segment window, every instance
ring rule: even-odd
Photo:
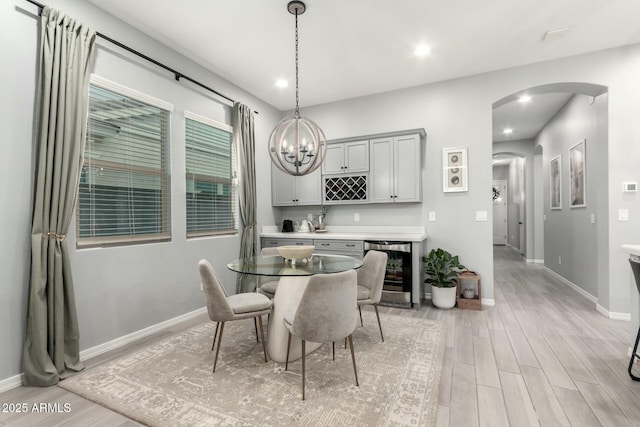
[[[78,246],[82,247],[137,243],[170,239],[169,148],[169,119],[172,106],[164,102],[93,76],[91,81],[89,97],[89,109],[85,155],[80,179],[77,214]]]
[[[234,181],[234,153],[232,147],[232,128],[228,126],[200,116],[186,112],[185,118],[186,172],[186,187],[187,237],[193,237],[218,234],[229,234],[236,233],[238,228],[237,205],[237,190]]]

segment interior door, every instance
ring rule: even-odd
[[[492,185],[493,189],[492,191],[493,205],[493,245],[506,245],[507,241],[507,180],[494,180]]]

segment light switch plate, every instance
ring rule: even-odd
[[[431,211],[430,213],[429,211],[429,221],[436,221],[436,212]]]
[[[487,221],[488,219],[487,211],[476,211],[475,213],[475,217],[476,221]]]
[[[621,221],[628,221],[629,219],[629,213],[628,209],[619,209],[618,212],[618,220]]]
[[[595,224],[595,213],[591,213],[590,218],[591,224]]]

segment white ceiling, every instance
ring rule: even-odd
[[[533,139],[544,126],[566,103],[573,95],[573,93],[565,93],[550,93],[534,95],[530,95],[531,101],[524,103],[515,100],[493,109],[493,141],[497,142],[513,140]],[[505,128],[510,128],[513,132],[510,134],[503,134]]]
[[[308,106],[439,81],[627,44],[640,42],[640,1],[633,0],[307,0],[307,12],[299,18],[300,34],[300,106]],[[100,0],[88,0],[194,60],[252,94],[283,111],[294,107],[294,17],[286,10],[287,0]],[[571,30],[552,41],[542,41],[546,31],[568,26]],[[421,59],[412,54],[417,43],[428,43],[432,53]],[[277,88],[274,83],[278,78],[287,78],[291,84],[285,89]],[[167,64],[178,69],[180,64]]]

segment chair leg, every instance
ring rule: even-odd
[[[214,363],[212,372],[215,372],[216,367],[218,358],[218,356],[221,344],[225,322],[220,322],[221,325],[220,328],[217,347],[215,355]]]
[[[302,340],[302,400],[305,400],[305,358],[306,360],[305,353],[306,353],[305,348],[305,340]]]
[[[363,325],[362,314],[360,305],[358,305],[359,315],[360,315],[361,327],[363,327]]]
[[[253,321],[254,319],[254,325],[256,338],[256,342],[259,342],[258,334],[257,321],[257,320],[254,316]]]
[[[356,382],[356,385],[359,386],[359,382],[358,380],[356,364],[354,350],[352,339],[352,335],[349,335],[348,338],[350,346],[352,358],[353,365],[355,378]]]
[[[332,344],[332,351],[333,361],[335,361],[335,341],[333,341]]]
[[[266,344],[264,336],[264,332],[262,318],[261,316],[258,316],[258,321],[260,329],[260,333],[261,337],[263,350],[265,363],[267,363]]]
[[[288,369],[289,356],[291,340],[291,333],[289,330],[287,345],[287,349],[285,367],[285,371],[289,370]]]
[[[347,347],[347,339],[345,336],[344,343],[344,349],[348,348]]]
[[[373,304],[377,318],[378,323],[382,340],[382,342],[384,342],[384,338],[382,329],[381,324],[378,308],[377,304]]]
[[[217,336],[220,324],[220,322],[216,322],[216,327],[212,344],[211,351],[215,350],[214,349],[215,343]]]
[[[640,328],[639,328],[634,347],[633,348],[629,364],[628,371],[629,374],[632,380],[636,381],[640,381],[640,377],[636,376],[632,373],[632,369],[636,358],[640,358],[636,353],[637,353],[638,347],[640,340]]]

